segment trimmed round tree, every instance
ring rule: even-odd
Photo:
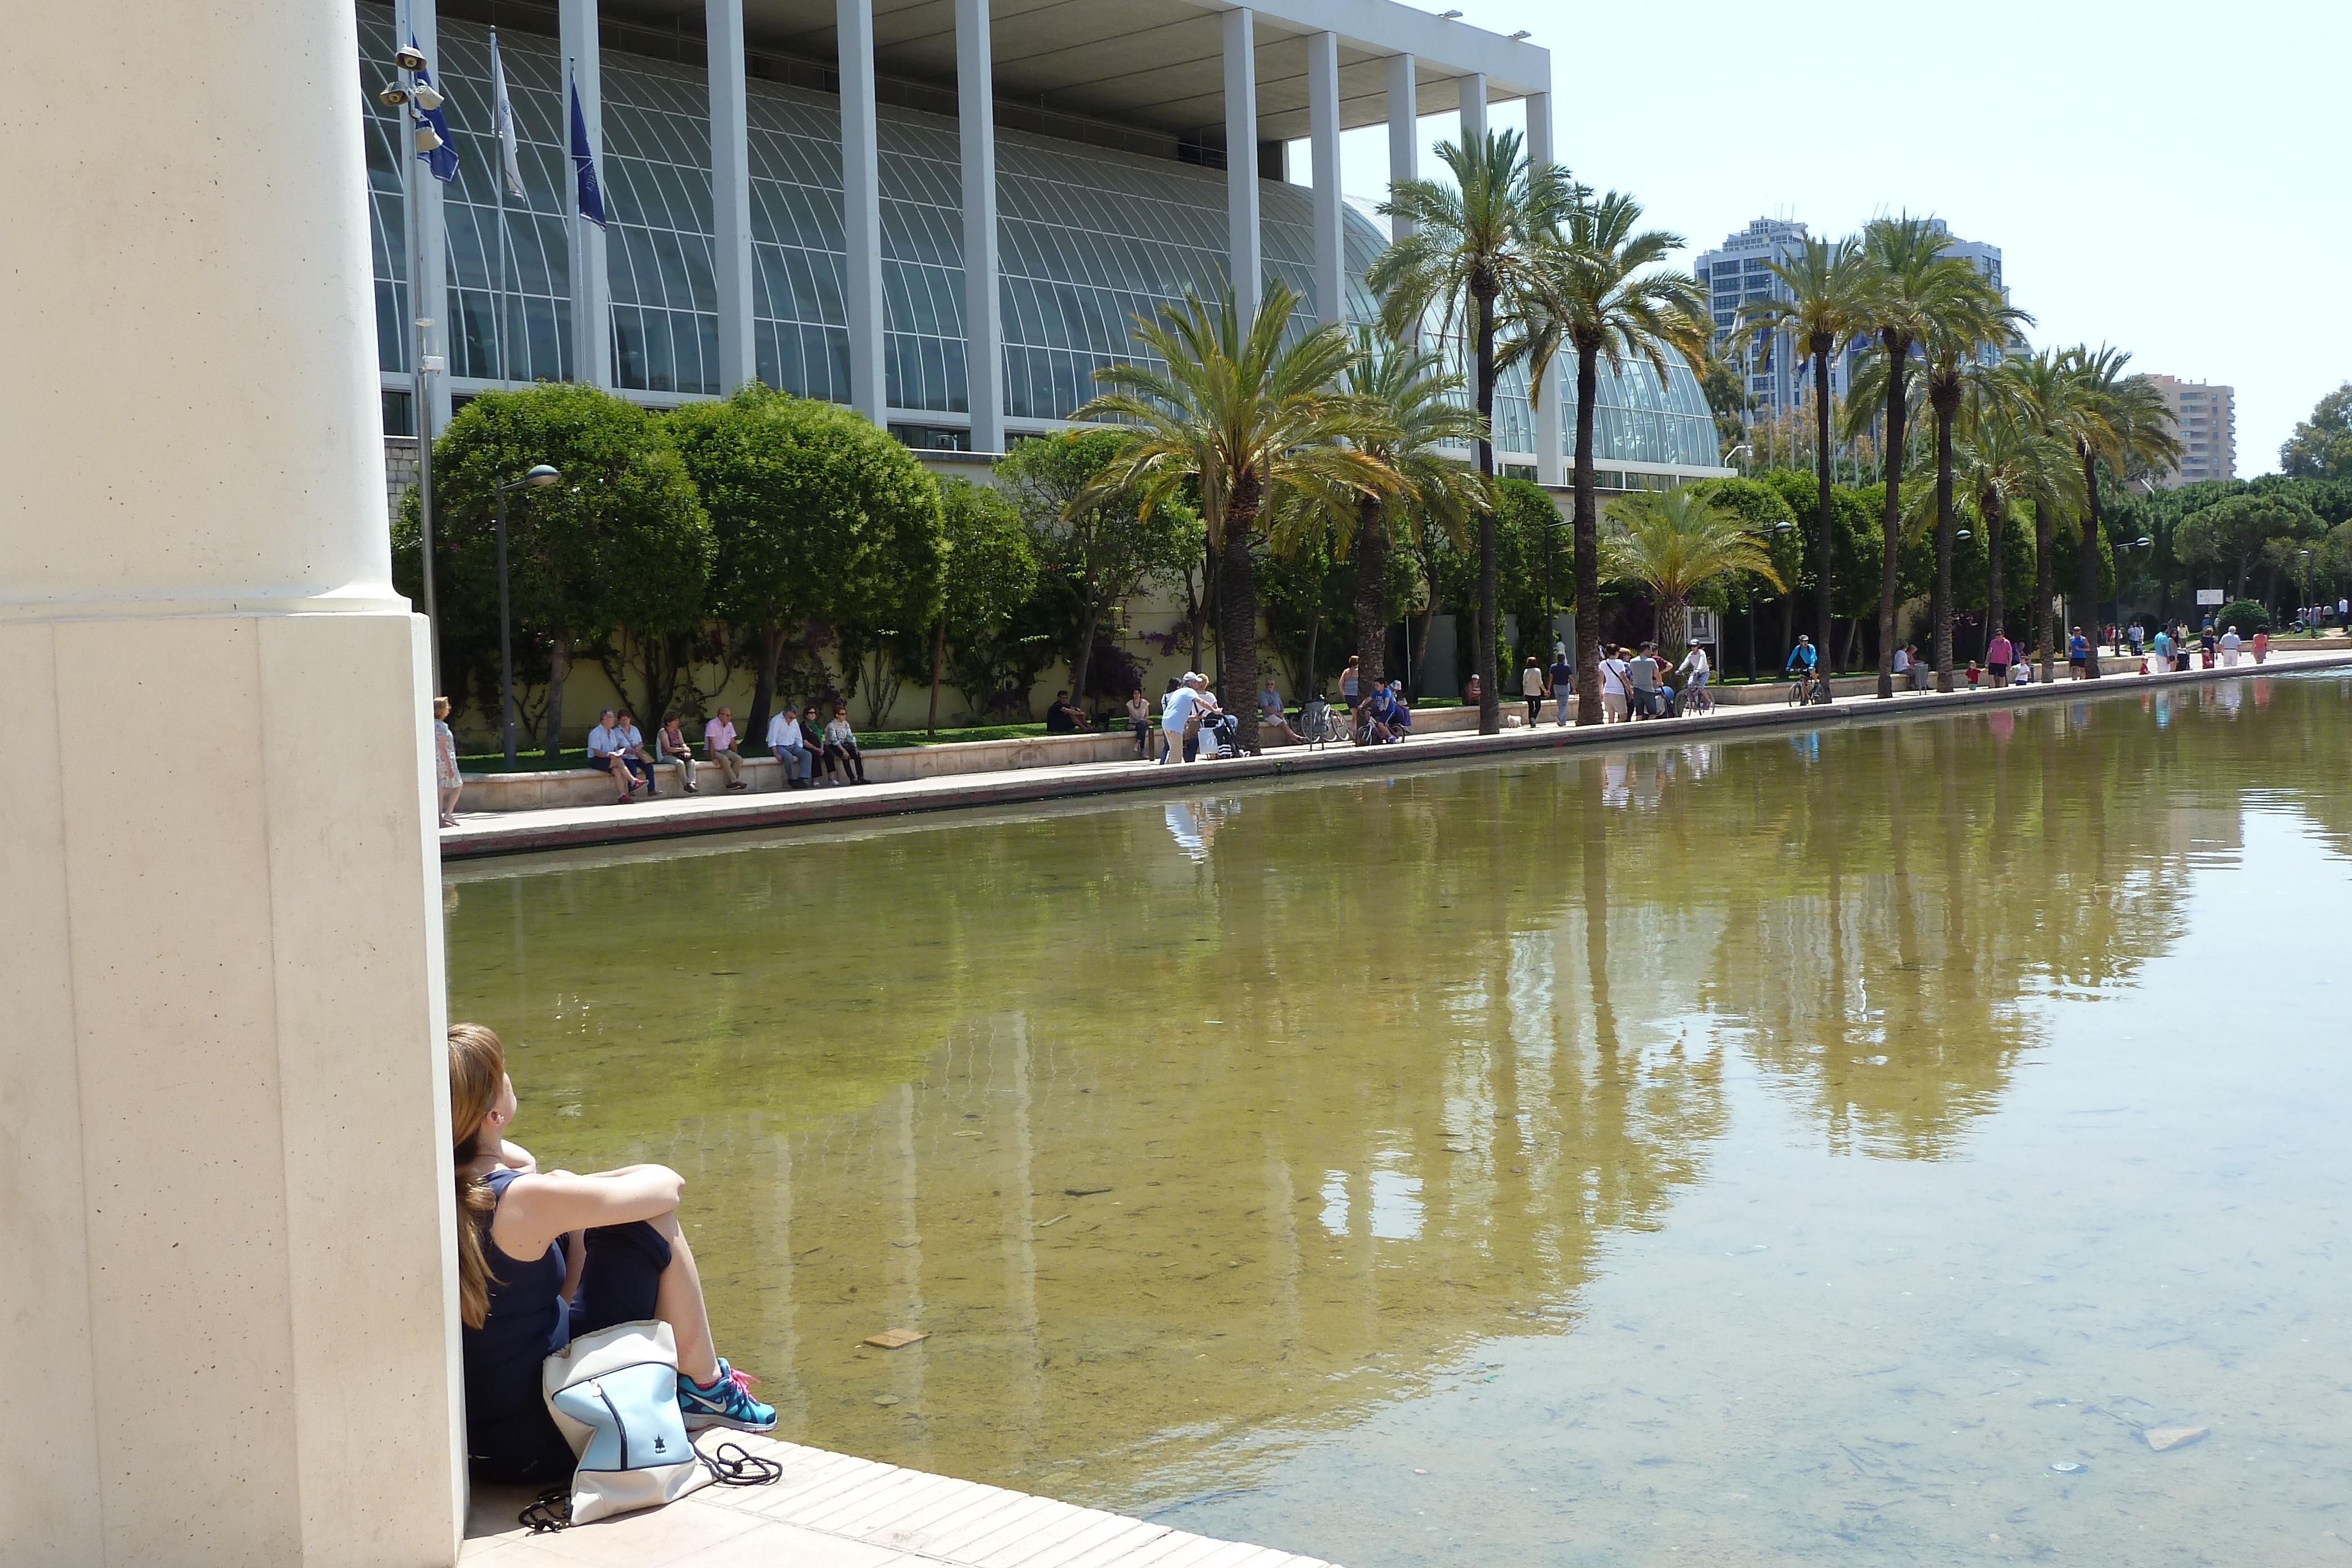
[[[950,636],[964,643],[992,638],[1036,588],[1040,568],[1020,512],[1000,490],[953,478],[939,487],[947,548],[940,611],[933,628],[928,731],[937,733],[939,697]]]
[[[436,567],[445,654],[488,711],[498,710],[495,485],[519,479],[536,464],[551,464],[563,475],[560,486],[510,489],[507,499],[510,605],[519,676],[544,674],[543,742],[551,760],[561,748],[564,683],[573,660],[617,635],[663,638],[691,628],[702,617],[714,552],[711,528],[662,416],[593,387],[548,383],[519,390],[485,393],[467,402],[435,443]],[[394,530],[395,559],[405,582],[417,577],[417,500],[412,490]]]
[[[919,634],[936,616],[946,550],[938,485],[904,445],[858,415],[830,403],[792,396],[753,383],[723,401],[687,405],[667,416],[675,439],[711,518],[719,546],[711,592],[714,612],[759,640],[757,683],[747,733],[762,733],[773,699],[779,659],[789,637],[813,621],[870,634]]]

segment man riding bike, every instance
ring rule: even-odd
[[[1811,643],[1808,635],[1801,633],[1784,668],[1784,672],[1793,676],[1796,683],[1792,698],[1792,704],[1820,703],[1826,705],[1832,700],[1829,686],[1818,674],[1818,651]]]

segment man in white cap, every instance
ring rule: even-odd
[[[1197,740],[1190,731],[1190,722],[1200,707],[1200,687],[1206,683],[1198,673],[1187,672],[1177,688],[1167,695],[1162,708],[1161,724],[1164,751],[1160,761],[1164,763],[1179,761],[1189,763],[1194,761]]]

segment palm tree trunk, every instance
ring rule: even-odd
[[[2036,599],[2033,620],[2041,667],[2039,679],[2046,685],[2053,678],[2053,603],[2054,595],[2054,564],[2053,559],[2053,521],[2050,503],[2037,500],[2035,506],[2036,533]]]
[[[1597,524],[1594,463],[1594,408],[1597,393],[1597,345],[1576,344],[1578,400],[1573,472],[1572,534],[1578,713],[1579,726],[1600,724],[1603,718],[1601,696]]]
[[[1359,502],[1359,521],[1355,550],[1354,627],[1360,678],[1362,682],[1378,682],[1383,679],[1386,628],[1384,616],[1388,544],[1385,505],[1378,499],[1368,497]]]
[[[1954,387],[1949,399],[1938,393],[1934,401],[1937,477],[1937,521],[1935,571],[1933,592],[1933,650],[1938,692],[1953,690],[1953,605],[1952,564],[1954,550],[1952,431],[1958,388]]]
[[[1908,341],[1893,332],[1881,334],[1889,366],[1885,409],[1885,493],[1882,517],[1883,546],[1881,591],[1878,611],[1878,698],[1888,700],[1894,693],[1892,659],[1895,645],[1895,617],[1901,522],[1901,482],[1905,455],[1906,371],[1909,350]]]
[[[2081,448],[2087,507],[2078,554],[2078,584],[2081,605],[2076,613],[2084,618],[2088,654],[2085,674],[2095,680],[2101,676],[2098,654],[2100,640],[2098,586],[2099,566],[2098,548],[2101,520],[2096,481],[2096,457],[2086,448]]]
[[[1491,488],[1496,471],[1492,428],[1496,386],[1494,300],[1492,288],[1475,293],[1476,402],[1481,428],[1476,448],[1480,472],[1488,484],[1488,500],[1478,511],[1480,586],[1475,618],[1475,650],[1473,667],[1480,681],[1479,733],[1498,734],[1501,728],[1499,683],[1496,662],[1498,587],[1498,572],[1495,518]]]
[[[1244,752],[1258,750],[1257,718],[1258,662],[1255,637],[1255,606],[1250,546],[1263,495],[1255,471],[1244,471],[1234,482],[1224,522],[1218,597],[1220,615],[1218,698],[1239,721],[1237,739]]]
[[[1813,359],[1817,447],[1818,556],[1816,565],[1818,594],[1818,644],[1822,658],[1829,658],[1834,632],[1832,614],[1833,510],[1834,470],[1830,441],[1831,354],[1835,340],[1827,333],[1813,334],[1809,344]]]
[[[1984,500],[1980,507],[1986,521],[1990,554],[1987,639],[2003,634],[2005,629],[2005,575],[2003,555],[2006,519],[2006,502],[1996,500]]]

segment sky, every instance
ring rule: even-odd
[[[1582,182],[1636,195],[1654,223],[1691,239],[1682,263],[1760,216],[1792,217],[1832,236],[1901,210],[1943,217],[1958,236],[2000,246],[2013,303],[2035,317],[2035,344],[2111,343],[2132,353],[2132,368],[2233,386],[2240,477],[2276,470],[2279,447],[2320,396],[2352,376],[2352,288],[2334,296],[2317,285],[2352,256],[2352,208],[2343,179],[2352,125],[2352,0],[1783,0],[1772,5],[1685,0],[1668,6],[1577,0],[1410,0],[1427,12],[1459,7],[1468,24],[1507,34],[1525,27],[1552,55],[1555,154]],[[1349,132],[1340,159],[1349,196],[1377,203],[1388,179],[1384,132]],[[1425,142],[1452,138],[1457,122],[1450,115],[1423,121]],[[1490,110],[1494,127],[1524,123],[1513,103]],[[2308,315],[2283,309],[2306,287],[2317,291]]]

